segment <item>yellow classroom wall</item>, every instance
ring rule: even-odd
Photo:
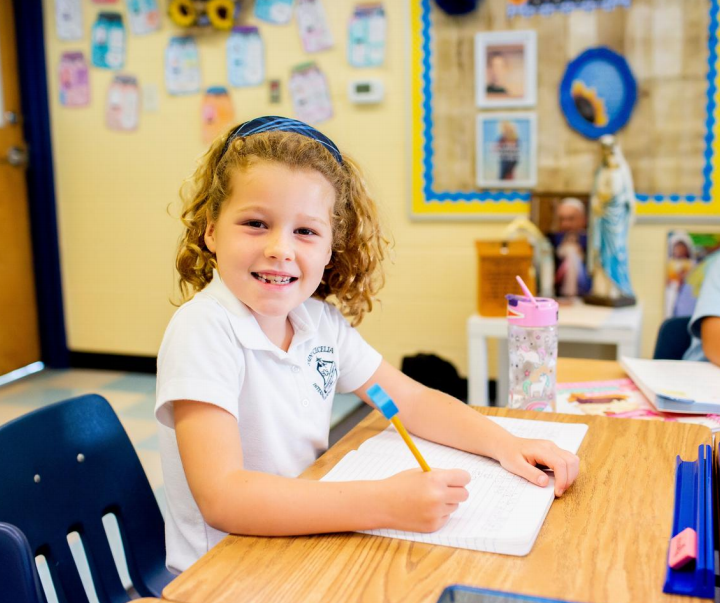
[[[75,351],[143,355],[156,355],[166,325],[174,310],[169,301],[175,294],[174,253],[179,232],[177,190],[204,149],[200,134],[201,95],[169,97],[164,87],[164,53],[169,37],[181,34],[164,18],[162,31],[145,36],[128,35],[125,73],[136,75],[141,85],[155,83],[160,94],[159,112],[142,112],[139,129],[133,133],[110,132],[104,125],[104,103],[113,72],[91,68],[91,107],[81,109],[65,108],[58,104],[57,66],[63,51],[83,50],[89,62],[90,28],[102,6],[83,1],[85,38],[81,43],[59,41],[55,33],[54,1],[44,0],[46,45],[64,299],[69,349]],[[336,117],[318,127],[361,163],[395,242],[382,301],[360,327],[362,334],[392,363],[399,366],[402,357],[422,351],[431,351],[451,360],[463,374],[467,373],[466,319],[476,307],[476,267],[473,244],[476,239],[497,237],[506,224],[498,222],[417,222],[409,219],[409,132],[407,56],[407,7],[404,0],[386,1],[388,36],[385,66],[377,69],[353,69],[346,63],[346,26],[356,3],[348,0],[324,1],[336,48],[309,56],[303,52],[294,21],[286,26],[260,25],[265,46],[266,78],[282,80],[281,104],[269,105],[267,85],[245,89],[230,89],[238,122],[260,114],[293,115],[288,89],[290,67],[309,60],[316,61],[328,78]],[[645,309],[643,353],[649,356],[662,315],[665,241],[669,224],[634,226],[630,238],[631,278]],[[226,85],[224,33],[198,36],[204,86]],[[380,105],[360,106],[349,103],[346,90],[350,78],[379,77],[386,86],[385,100]],[[686,224],[688,229],[720,232],[718,225]],[[113,5],[124,11],[124,2]]]

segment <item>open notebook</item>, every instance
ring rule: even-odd
[[[710,362],[675,360],[653,360],[622,357],[620,363],[631,378],[657,409],[664,412],[694,414],[720,414],[720,368]]]
[[[383,529],[368,531],[364,533],[461,548],[515,555],[526,555],[531,549],[554,498],[554,479],[551,472],[549,484],[543,489],[504,470],[498,462],[414,437],[414,441],[430,466],[443,469],[458,468],[467,470],[473,476],[468,488],[470,496],[451,517],[443,528],[430,534]],[[383,479],[406,469],[417,468],[417,462],[394,428],[390,426],[385,431],[363,443],[358,450],[350,452],[324,477],[322,481],[342,481]],[[520,437],[549,439],[561,447],[576,453],[588,428],[587,424],[575,424],[495,417],[488,417],[511,433]]]

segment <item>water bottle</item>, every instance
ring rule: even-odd
[[[509,392],[508,407],[527,410],[554,411],[557,358],[557,333],[558,305],[555,300],[548,298],[535,298],[527,292],[528,296],[507,295],[508,346],[509,354]]]

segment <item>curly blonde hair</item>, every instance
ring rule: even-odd
[[[183,203],[181,217],[185,230],[180,240],[176,260],[182,301],[186,301],[211,282],[213,269],[217,267],[215,255],[206,246],[204,237],[208,222],[218,219],[224,201],[231,195],[231,176],[239,169],[246,169],[258,160],[277,162],[294,169],[312,169],[322,174],[334,188],[336,195],[332,216],[332,255],[313,297],[333,303],[356,326],[371,309],[376,295],[385,282],[382,264],[389,243],[382,231],[376,205],[369,193],[363,177],[356,163],[344,154],[341,165],[322,144],[308,137],[293,132],[271,131],[233,139],[223,154],[228,137],[235,128],[216,140],[202,157],[194,174],[183,183],[179,193]]]

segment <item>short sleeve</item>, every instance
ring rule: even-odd
[[[709,265],[706,272],[701,289],[689,326],[690,334],[699,338],[701,333],[700,328],[703,319],[710,316],[720,316],[720,252],[718,252],[708,259]]]
[[[366,342],[355,328],[353,328],[336,308],[328,304],[327,308],[330,318],[337,330],[338,353],[340,370],[336,388],[337,393],[346,393],[354,391],[364,384],[374,373],[380,365],[382,358],[381,354]]]
[[[196,298],[182,306],[175,314],[167,327],[158,356],[157,393],[155,411],[156,417],[160,423],[174,428],[172,402],[176,400],[192,400],[214,404],[229,412],[237,419],[239,394],[244,374],[244,358],[235,337],[229,317],[213,299]]]

